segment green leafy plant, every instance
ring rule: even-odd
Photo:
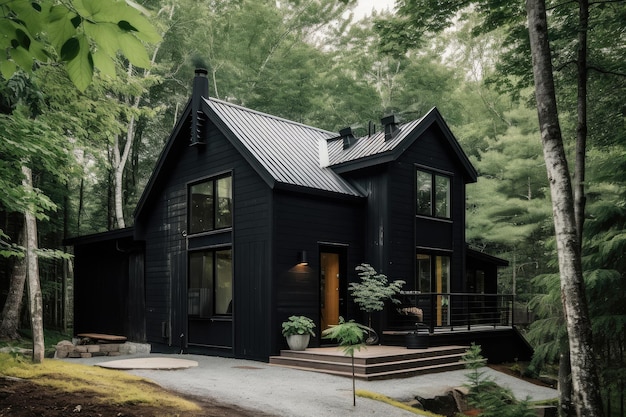
[[[293,335],[303,335],[308,334],[315,337],[315,334],[313,330],[315,328],[315,324],[312,319],[305,316],[294,316],[289,316],[288,320],[282,323],[282,333],[285,337]]]
[[[339,317],[339,324],[330,326],[330,327],[322,332],[322,338],[337,340],[345,355],[351,357],[353,394],[353,406],[356,405],[355,368],[354,367],[354,352],[359,350],[365,345],[364,342],[365,336],[368,332],[368,328],[351,320],[346,322],[343,317]]]
[[[399,292],[406,281],[401,280],[389,281],[386,275],[378,273],[372,266],[366,263],[363,263],[355,267],[362,282],[354,282],[349,284],[349,291],[361,310],[368,313],[368,326],[371,327],[371,313],[377,311],[383,311],[386,300],[390,300],[397,305],[401,302],[393,297]]]
[[[521,401],[517,400],[511,390],[500,386],[489,377],[480,369],[484,367],[486,360],[481,353],[481,346],[472,344],[463,357],[466,369],[470,371],[466,376],[470,382],[467,385],[469,389],[468,403],[480,411],[480,416],[485,417],[532,417],[536,415],[534,411],[527,400]]]

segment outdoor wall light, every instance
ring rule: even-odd
[[[298,265],[308,265],[308,261],[307,252],[303,250],[303,251],[298,252]]]

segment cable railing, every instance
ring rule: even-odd
[[[413,291],[403,291],[399,297],[402,303],[391,306],[394,312],[388,316],[388,325],[393,328],[427,328],[430,333],[434,333],[438,329],[464,329],[471,330],[477,327],[491,326],[495,328],[500,326],[513,327],[515,323],[515,315],[513,311],[513,295],[503,294],[451,293],[424,293]]]

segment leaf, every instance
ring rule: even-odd
[[[15,15],[18,16],[20,21],[23,22],[23,27],[29,34],[30,38],[42,31],[43,25],[43,17],[44,15],[40,6],[36,3],[29,0],[22,0],[14,1],[16,0],[10,2],[10,8]]]
[[[60,50],[67,40],[75,36],[76,34],[76,29],[71,20],[77,16],[74,12],[69,11],[65,6],[58,5],[51,8],[48,18],[49,23],[48,26],[48,33],[50,37],[50,41],[57,50]]]
[[[69,77],[80,91],[84,91],[91,82],[93,75],[93,60],[89,49],[87,40],[84,35],[77,39],[79,46],[77,55],[72,59],[68,61],[66,65]]]
[[[93,59],[94,67],[98,69],[103,75],[106,75],[112,78],[116,78],[115,62],[110,56],[101,50],[96,50],[93,54]]]
[[[107,54],[110,58],[115,58],[117,51],[121,48],[118,41],[122,33],[116,24],[110,23],[101,23],[95,24],[87,21],[83,26],[85,32],[97,45],[97,49]]]
[[[122,20],[117,24],[119,28],[126,32],[137,32],[137,29],[131,25],[128,21]]]
[[[104,22],[114,23],[122,29],[127,30],[132,27],[133,33],[141,40],[151,43],[156,43],[160,41],[161,37],[156,31],[153,25],[137,10],[129,6],[123,2],[113,2],[110,7],[103,7],[96,13],[93,16],[94,21],[99,23]]]
[[[10,50],[9,52],[12,58],[19,67],[28,72],[32,72],[33,58],[30,53],[20,46],[19,47]]]
[[[28,34],[21,29],[17,28],[15,32],[16,38],[18,41],[20,46],[22,46],[26,51],[30,50],[31,40]]]
[[[65,42],[62,47],[60,53],[60,57],[62,61],[70,61],[74,59],[78,54],[80,50],[80,45],[79,41],[76,37],[72,37]]]
[[[143,68],[147,68],[150,67],[151,63],[145,48],[143,44],[136,38],[131,34],[125,34],[120,40],[120,47],[123,53],[128,60],[135,66]]]
[[[5,79],[7,80],[11,78],[11,77],[15,72],[17,68],[16,64],[14,61],[8,60],[4,60],[0,61],[0,72]]]

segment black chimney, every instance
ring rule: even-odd
[[[208,97],[208,71],[203,68],[197,68],[195,71],[195,76],[193,81],[192,94],[192,108],[191,133],[190,144],[191,146],[204,144],[204,126],[206,122],[206,117],[201,109],[202,97]]]
[[[389,115],[381,119],[381,123],[383,127],[385,135],[385,141],[392,139],[396,135],[399,130],[399,118],[395,115]]]
[[[339,132],[340,136],[343,140],[343,150],[347,149],[353,145],[357,142],[357,140],[354,135],[352,130],[350,126],[340,130]]]

